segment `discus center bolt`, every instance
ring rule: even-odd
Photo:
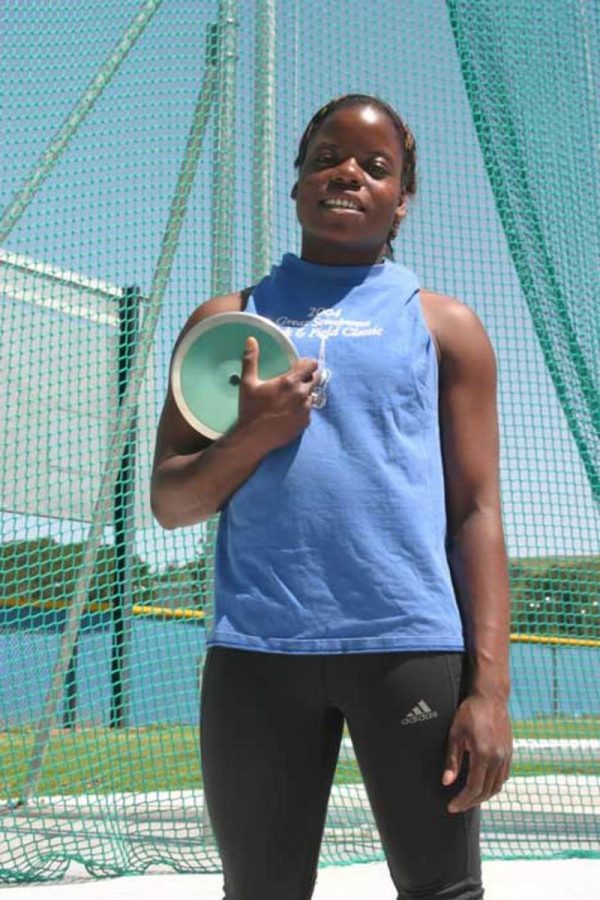
[[[232,374],[229,379],[229,383],[232,385],[236,386],[240,383],[241,379],[239,375],[235,374]]]

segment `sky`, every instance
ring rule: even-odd
[[[502,501],[507,544],[511,557],[599,553],[600,516],[541,354],[497,214],[476,137],[445,5],[437,0],[391,0],[376,4],[310,0],[276,4],[276,119],[270,252],[274,264],[287,249],[298,253],[300,235],[290,194],[296,145],[310,115],[330,97],[350,90],[378,94],[393,104],[411,125],[418,144],[418,192],[396,242],[396,259],[417,271],[425,287],[459,297],[477,311],[492,341],[498,361]],[[204,68],[205,25],[217,16],[217,2],[165,0],[77,132],[5,243],[7,249],[114,286],[139,285],[144,294],[149,291]],[[2,108],[0,208],[5,208],[143,3],[138,0],[56,0],[51,4],[9,0],[2,4]],[[140,488],[147,484],[155,427],[165,387],[171,346],[191,310],[210,296],[214,115],[209,124],[160,318],[154,350],[147,425],[140,439]],[[232,272],[232,289],[250,283],[253,182],[264,160],[252,143],[254,104],[254,4],[240,3],[237,33],[235,153]],[[564,207],[565,227],[547,231],[561,279],[593,278],[597,230],[589,186],[581,180],[587,163],[579,148],[569,177],[580,189]],[[136,532],[136,551],[156,567],[193,558],[202,539],[202,526],[166,533],[155,524]],[[88,525],[67,520],[0,514],[2,540],[49,534],[61,540],[84,539]],[[544,93],[544,81],[557,73],[555,65],[530,83],[539,90],[538,134],[553,103],[565,113],[565,128],[576,150],[573,96]],[[542,175],[566,177],[555,157],[553,136],[540,146],[533,136],[528,154],[549,153]],[[572,52],[596,72],[598,22]],[[65,398],[76,394],[80,405],[85,383],[111,377],[97,366],[80,379],[64,379]],[[548,31],[549,46],[540,58],[554,60],[568,23],[557,22]],[[582,291],[580,323],[589,322],[595,293]],[[45,433],[29,415],[30,438],[43,446]],[[513,68],[528,65],[528,53],[518,53]],[[90,430],[85,452],[99,452]],[[593,334],[584,326],[582,336],[593,350]],[[543,210],[549,222],[555,218],[549,205]],[[8,302],[0,300],[3,323]],[[43,316],[35,327],[44,335]],[[93,328],[85,338],[94,347]],[[544,178],[536,189],[543,197]]]

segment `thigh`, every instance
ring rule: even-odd
[[[366,663],[359,680],[354,673],[347,681],[351,688],[344,710],[353,743],[393,880],[400,898],[443,898],[447,900],[475,900],[482,897],[479,845],[479,809],[457,814],[447,813],[447,805],[464,783],[466,772],[464,768],[457,784],[448,789],[441,784],[450,725],[461,695],[461,680],[464,656],[457,653],[378,654]]]
[[[306,900],[312,895],[329,796],[343,729],[342,713],[323,704],[322,674],[318,658],[211,647],[208,652],[202,682],[200,743],[205,799],[223,865],[226,900]]]

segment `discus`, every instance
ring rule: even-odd
[[[183,418],[198,432],[210,439],[216,440],[237,422],[243,356],[247,337],[252,336],[257,340],[259,347],[258,374],[263,381],[286,373],[298,358],[298,353],[290,338],[269,319],[255,314],[242,312],[227,312],[214,315],[194,325],[185,335],[174,354],[171,379],[173,395]]]

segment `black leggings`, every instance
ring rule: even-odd
[[[479,848],[479,808],[456,814],[447,813],[447,804],[465,782],[464,767],[457,784],[448,789],[441,784],[449,726],[463,691],[463,654],[394,652],[327,655],[291,655],[212,647],[207,652],[202,684],[200,745],[206,803],[223,865],[225,900],[308,900],[313,893],[328,802],[345,720],[347,724],[398,898],[478,900],[483,897]]]

